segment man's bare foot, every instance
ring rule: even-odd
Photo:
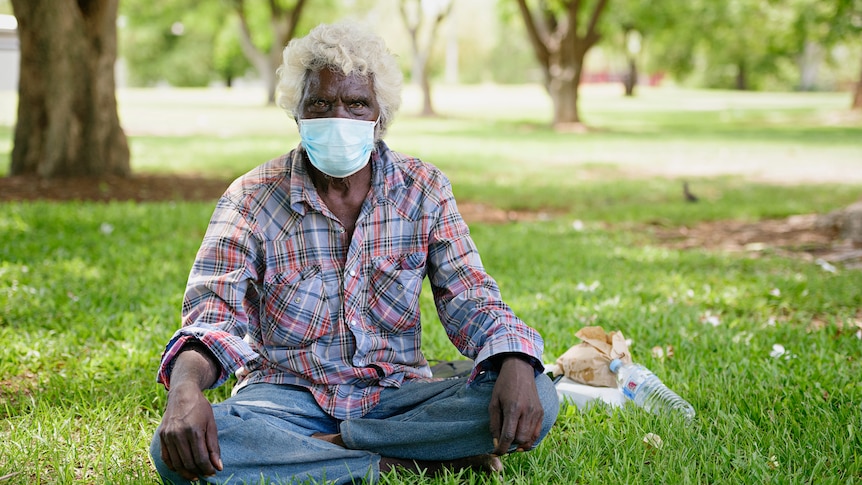
[[[401,459],[386,457],[382,457],[380,463],[380,472],[385,473],[396,468],[404,469],[419,473],[423,472],[433,475],[441,474],[447,470],[454,472],[469,469],[479,473],[488,474],[500,474],[503,470],[503,466],[499,457],[489,454],[487,455],[479,455],[448,461],[426,461]]]

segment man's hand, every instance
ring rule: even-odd
[[[531,449],[541,433],[544,412],[537,392],[534,369],[529,363],[517,357],[506,357],[501,366],[497,380],[492,393],[489,408],[491,433],[494,440],[494,454],[500,456],[505,455],[513,444],[517,445],[517,452]]]
[[[212,476],[223,469],[217,435],[216,425],[211,405],[201,391],[214,381],[214,369],[210,360],[197,352],[183,352],[176,358],[166,409],[158,433],[161,443],[161,458],[166,465],[187,480],[194,480],[201,476],[205,477]]]

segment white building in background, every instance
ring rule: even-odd
[[[20,54],[19,45],[19,41],[17,33],[17,22],[14,16],[10,15],[0,15],[0,91],[17,91],[18,87]]]

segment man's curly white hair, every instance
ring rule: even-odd
[[[300,103],[303,96],[308,73],[328,68],[342,72],[345,76],[353,74],[372,78],[374,93],[380,109],[380,117],[376,138],[380,139],[400,106],[401,99],[402,74],[393,54],[388,50],[382,38],[354,23],[342,22],[334,24],[321,24],[314,28],[307,36],[291,40],[283,51],[283,62],[277,71],[279,81],[276,91],[276,103],[298,120],[301,113]]]

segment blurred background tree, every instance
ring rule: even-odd
[[[857,67],[859,74],[853,89],[853,96],[852,109],[862,110],[862,43],[858,42],[862,36],[862,0],[836,0],[837,5],[833,15],[827,18],[829,28],[827,38],[830,45],[840,44],[848,38],[853,38],[857,40],[855,45],[857,54],[855,58],[858,62]]]
[[[132,85],[204,86],[214,82],[230,84],[241,78],[263,83],[270,99],[272,78],[289,23],[296,21],[292,35],[303,35],[316,23],[355,17],[375,27],[400,57],[406,78],[427,76],[426,86],[430,104],[430,85],[439,82],[489,82],[508,83],[543,82],[549,87],[551,69],[543,65],[541,48],[537,57],[535,33],[531,39],[523,13],[526,8],[535,27],[556,29],[559,38],[576,18],[582,48],[592,41],[579,64],[588,81],[620,81],[631,96],[638,84],[655,83],[661,79],[689,86],[727,89],[814,90],[855,88],[862,75],[858,66],[862,43],[859,0],[691,0],[683,3],[671,0],[449,0],[450,14],[439,19],[435,37],[413,47],[409,32],[392,24],[401,16],[401,8],[410,3],[422,4],[429,0],[332,0],[303,4],[298,0],[203,0],[193,3],[177,0],[121,0],[121,50]],[[559,99],[555,120],[578,120],[575,91],[558,87],[550,96]],[[555,68],[557,84],[568,71]],[[566,17],[574,6],[579,9],[578,17]],[[413,28],[427,37],[428,27]],[[418,59],[425,63],[424,71],[417,71]],[[288,16],[301,9],[294,21]],[[590,24],[597,10],[597,22]],[[567,30],[571,40],[574,30]]]
[[[123,0],[121,4],[122,26],[121,49],[128,68],[130,81],[133,85],[150,86],[162,82],[179,87],[203,87],[218,79],[228,85],[248,74],[250,68],[254,68],[257,78],[262,81],[267,103],[273,103],[276,79],[275,71],[281,62],[281,51],[291,38],[305,34],[315,25],[338,17],[338,9],[333,1],[273,0],[265,2],[257,0],[203,0],[191,3],[184,0],[167,0],[156,2],[145,0]]]
[[[10,175],[33,175],[44,178],[62,178],[111,175],[124,176],[130,174],[130,154],[126,136],[119,122],[115,92],[115,63],[117,56],[117,18],[118,0],[13,0],[12,5],[17,22],[20,54],[20,66],[18,86],[18,106],[10,168]]]
[[[535,82],[545,85],[554,107],[553,125],[579,127],[578,90],[581,82],[623,82],[626,95],[634,95],[637,84],[667,82],[702,88],[777,90],[845,90],[852,93],[852,107],[862,110],[862,0],[542,0],[441,0],[445,15],[428,16],[434,20],[426,45],[410,42],[418,27],[398,28],[396,19],[409,1],[421,6],[430,0],[201,0],[193,3],[185,0],[79,0],[70,12],[89,20],[75,24],[42,9],[48,0],[16,0],[22,55],[19,110],[11,173],[38,173],[44,175],[129,173],[127,150],[119,121],[76,113],[74,108],[90,102],[51,103],[52,120],[78,120],[61,126],[86,126],[93,134],[114,133],[112,142],[30,140],[40,123],[35,117],[46,104],[46,92],[28,88],[63,78],[65,90],[57,99],[90,92],[100,96],[93,113],[115,113],[113,61],[117,47],[127,75],[120,86],[207,86],[213,84],[234,85],[239,79],[260,85],[268,103],[274,100],[275,73],[283,47],[292,37],[304,35],[315,24],[353,17],[379,31],[399,58],[405,74],[414,73],[426,94],[428,111],[432,113],[430,90],[432,83]],[[94,64],[97,54],[81,57],[80,67],[97,64],[107,69],[96,74],[60,74],[49,72],[60,65],[46,58],[38,44],[61,46],[66,59],[88,50],[79,40],[89,35],[109,55]],[[79,147],[114,147],[96,155],[72,148]],[[0,0],[0,14],[13,12],[11,0]],[[100,28],[115,24],[119,32],[95,30],[97,22]],[[74,24],[89,26],[70,37]],[[89,77],[93,84],[89,87],[79,83]],[[37,161],[51,159],[39,168]]]
[[[413,83],[419,85],[422,91],[423,100],[420,116],[436,116],[432,100],[429,67],[430,58],[442,23],[450,13],[455,0],[400,0],[399,5],[400,18],[407,32],[410,41],[412,64],[410,78]]]
[[[581,123],[579,108],[579,90],[585,68],[586,55],[602,38],[600,22],[610,0],[595,0],[591,1],[571,0],[516,0],[531,45],[537,60],[542,69],[545,87],[551,98],[554,108],[553,123],[555,127],[565,129],[578,128]]]

